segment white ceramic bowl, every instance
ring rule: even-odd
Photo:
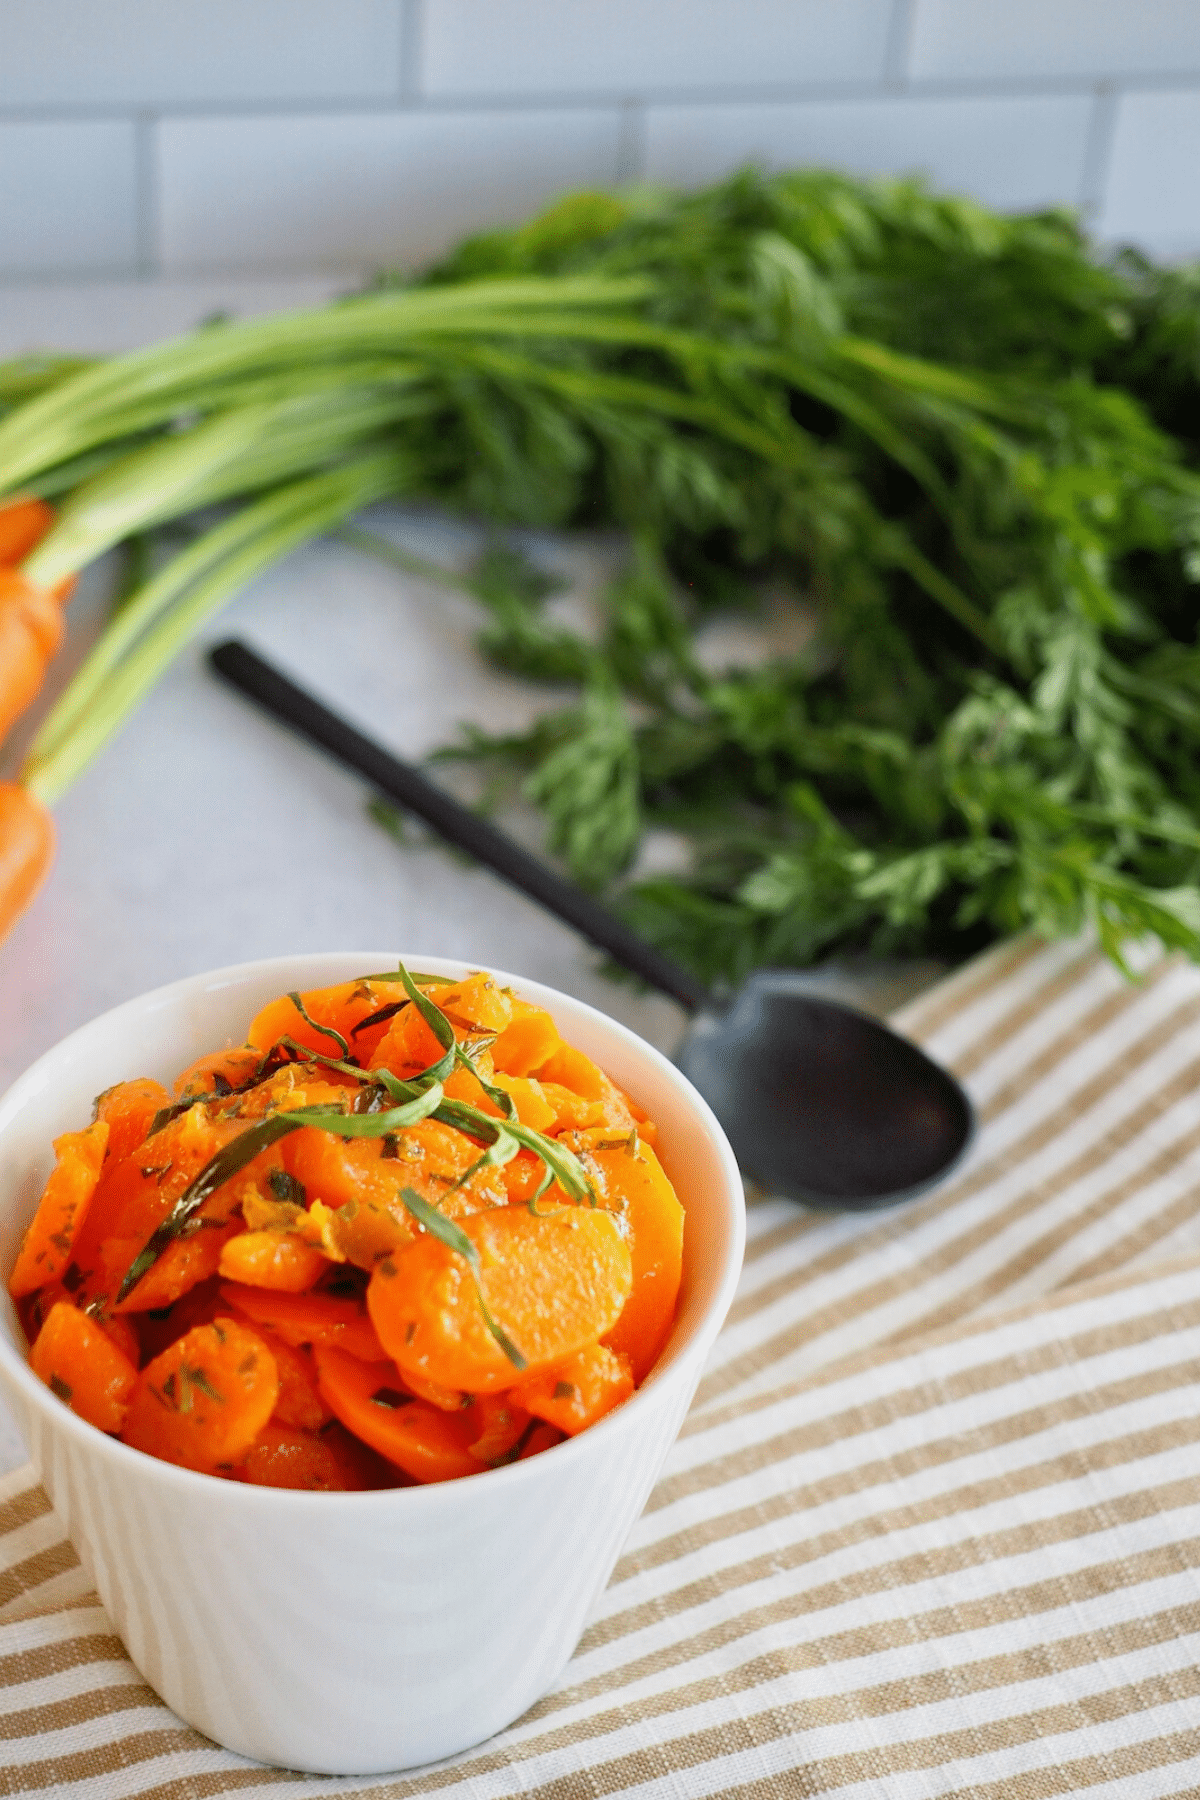
[[[427,1763],[481,1742],[522,1714],[562,1671],[675,1437],[733,1293],[745,1243],[742,1186],[731,1150],[712,1113],[676,1068],[626,1029],[579,1002],[516,976],[501,977],[553,1013],[563,1033],[633,1094],[660,1125],[660,1155],[686,1209],[684,1276],[676,1324],[664,1356],[636,1395],[594,1428],[536,1458],[445,1485],[353,1494],[278,1491],[225,1482],[162,1463],[94,1430],[61,1404],[26,1366],[24,1337],[5,1290],[0,1325],[0,1377],[23,1427],[34,1464],[135,1665],[178,1715],[227,1748],[266,1762],[322,1773],[373,1773]],[[88,1121],[94,1095],[118,1080],[145,1074],[167,1081],[203,1051],[242,1039],[254,1012],[280,992],[329,984],[396,963],[396,953],[336,953],[260,961],[184,980],[121,1006],[73,1034],[44,1056],[0,1099],[0,1269],[6,1279],[52,1162],[51,1138]],[[414,954],[411,965],[458,977],[469,965]]]

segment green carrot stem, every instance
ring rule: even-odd
[[[384,454],[296,485],[290,491],[295,503],[288,515],[229,555],[151,630],[110,676],[73,729],[43,756],[35,743],[21,777],[44,804],[52,804],[114,732],[204,620],[258,573],[302,543],[318,535],[369,503],[402,490],[408,465],[396,455]]]

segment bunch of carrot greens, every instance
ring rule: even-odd
[[[559,627],[545,610],[546,584],[510,553],[492,553],[474,573],[485,654],[525,676],[578,684],[578,702],[518,740],[471,740],[456,752],[520,771],[557,850],[580,879],[610,891],[638,926],[709,979],[853,947],[956,955],[1022,926],[1056,936],[1092,923],[1109,954],[1146,933],[1200,956],[1200,432],[1200,274],[1158,270],[1131,254],[1102,263],[1065,215],[1004,218],[906,182],[866,183],[813,171],[765,178],[750,172],[700,194],[574,195],[520,229],[474,238],[416,281],[395,279],[320,311],[202,329],[189,338],[87,367],[64,359],[0,370],[0,491],[53,498],[60,513],[22,571],[34,584],[55,584],[104,550],[195,514],[203,529],[135,586],[36,739],[22,777],[32,794],[53,802],[210,612],[271,561],[380,498],[430,499],[501,525],[622,526],[631,536],[630,566],[605,594],[603,630],[591,639]],[[695,650],[704,621],[784,582],[816,605],[821,631],[805,654],[715,677]],[[627,881],[646,824],[684,833],[693,861],[683,876]]]

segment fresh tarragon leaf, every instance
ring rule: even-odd
[[[466,1260],[474,1279],[478,1301],[486,1327],[512,1365],[520,1371],[528,1366],[526,1359],[490,1311],[483,1292],[481,1265],[477,1249],[472,1241],[457,1225],[411,1189],[402,1188],[400,1196],[408,1211],[429,1233]]]

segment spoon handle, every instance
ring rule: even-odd
[[[366,777],[375,787],[421,818],[449,842],[462,849],[571,926],[637,976],[693,1012],[711,1006],[711,997],[702,983],[635,933],[609,910],[422,775],[415,767],[398,759],[349,724],[243,644],[231,639],[209,653],[212,667],[224,679],[284,723]]]

